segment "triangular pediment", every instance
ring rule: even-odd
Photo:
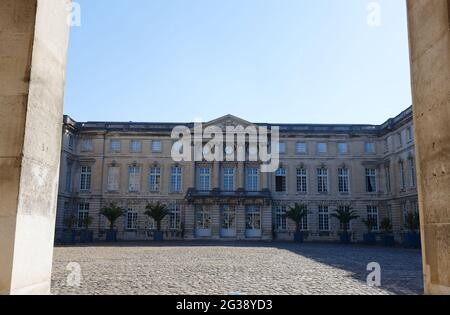
[[[206,127],[214,125],[219,127],[223,129],[227,129],[225,128],[229,126],[235,127],[238,126],[242,126],[245,128],[249,126],[255,126],[253,123],[230,114],[229,114],[216,119],[215,119],[204,124],[205,128]]]

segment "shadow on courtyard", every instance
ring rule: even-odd
[[[286,242],[226,242],[204,241],[185,242],[171,241],[163,242],[134,242],[100,243],[88,245],[80,245],[75,247],[150,247],[154,248],[163,247],[179,247],[190,248],[194,247],[245,248],[272,248],[293,253],[327,266],[343,270],[348,273],[348,276],[360,282],[365,283],[370,271],[367,270],[368,264],[375,262],[381,266],[381,288],[393,294],[423,294],[423,278],[421,252],[417,250],[409,250],[401,248],[389,248],[354,244],[350,245],[345,245],[329,243],[310,243],[298,244]]]

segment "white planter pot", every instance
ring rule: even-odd
[[[224,238],[229,238],[236,237],[236,229],[221,229],[220,232],[220,236]]]
[[[262,237],[262,230],[258,229],[260,230],[254,229],[247,229],[245,234],[247,238],[258,238]]]
[[[211,229],[196,229],[196,237],[211,237]]]

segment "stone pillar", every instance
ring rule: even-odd
[[[450,294],[450,157],[450,20],[450,0],[407,0],[413,98],[413,102],[418,179],[418,184],[420,211],[425,290],[426,294]]]
[[[245,169],[244,162],[238,162],[237,175],[237,190],[241,190],[245,189]]]
[[[220,162],[216,161],[214,161],[213,164],[212,184],[212,189],[219,189],[219,191],[221,187],[220,178]]]
[[[0,158],[0,294],[48,294],[50,289],[58,184],[65,73],[69,28],[67,21],[69,0],[1,0],[0,8],[0,79]]]

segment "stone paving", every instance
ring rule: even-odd
[[[87,247],[55,247],[52,286],[52,294],[130,294],[134,295],[151,294],[289,294],[341,294],[422,294],[423,287],[420,251],[395,248],[369,247],[357,245],[346,246],[330,244],[256,243],[167,243],[162,244],[146,243],[135,244],[123,243],[111,246],[101,244]],[[369,287],[366,283],[366,278],[369,273],[366,269],[369,262],[378,262],[381,266],[381,288]],[[76,286],[77,277],[71,262],[79,264],[82,276],[80,286]]]

